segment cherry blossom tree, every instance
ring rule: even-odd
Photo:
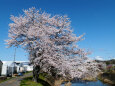
[[[88,58],[87,56],[88,52],[85,52],[85,50],[78,47],[77,43],[81,40],[82,40],[83,35],[79,36],[76,36],[73,32],[71,28],[71,23],[68,17],[66,16],[62,16],[56,15],[52,16],[52,15],[45,12],[40,11],[34,8],[30,8],[29,10],[24,10],[24,15],[20,15],[19,17],[11,16],[11,20],[14,22],[9,24],[10,28],[9,33],[9,38],[10,39],[6,40],[9,47],[14,46],[20,46],[26,50],[29,54],[29,58],[30,62],[34,65],[34,76],[35,80],[37,80],[40,73],[48,73],[46,74],[53,76],[57,81],[60,77],[63,78],[69,79],[78,78],[83,78],[89,76],[96,77],[97,74],[99,70],[96,63]]]

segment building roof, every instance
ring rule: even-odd
[[[7,66],[11,66],[12,65],[14,61],[1,61],[3,62],[3,65]],[[28,62],[30,61],[15,61],[17,63]]]

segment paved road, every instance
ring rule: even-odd
[[[20,82],[23,78],[27,77],[32,76],[32,73],[29,73],[23,76],[18,77],[10,79],[10,80],[0,83],[0,86],[20,86]]]

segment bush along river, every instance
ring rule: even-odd
[[[104,83],[99,80],[95,81],[85,81],[79,82],[81,81],[72,82],[71,86],[115,86],[115,85],[111,85]],[[61,86],[65,86],[64,82]]]

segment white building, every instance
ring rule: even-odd
[[[20,72],[32,71],[33,70],[33,66],[28,63],[30,62],[22,62],[21,64],[20,62],[20,67],[19,68]]]
[[[14,62],[12,61],[2,61],[3,65],[2,66],[2,70],[1,75],[7,75],[8,73],[8,67]]]
[[[14,61],[16,62],[10,61],[3,61],[3,63],[1,75],[7,75],[5,76],[10,75],[12,75],[12,73],[17,73],[21,72],[32,71],[33,70],[33,66],[28,63],[30,62],[26,61]]]

